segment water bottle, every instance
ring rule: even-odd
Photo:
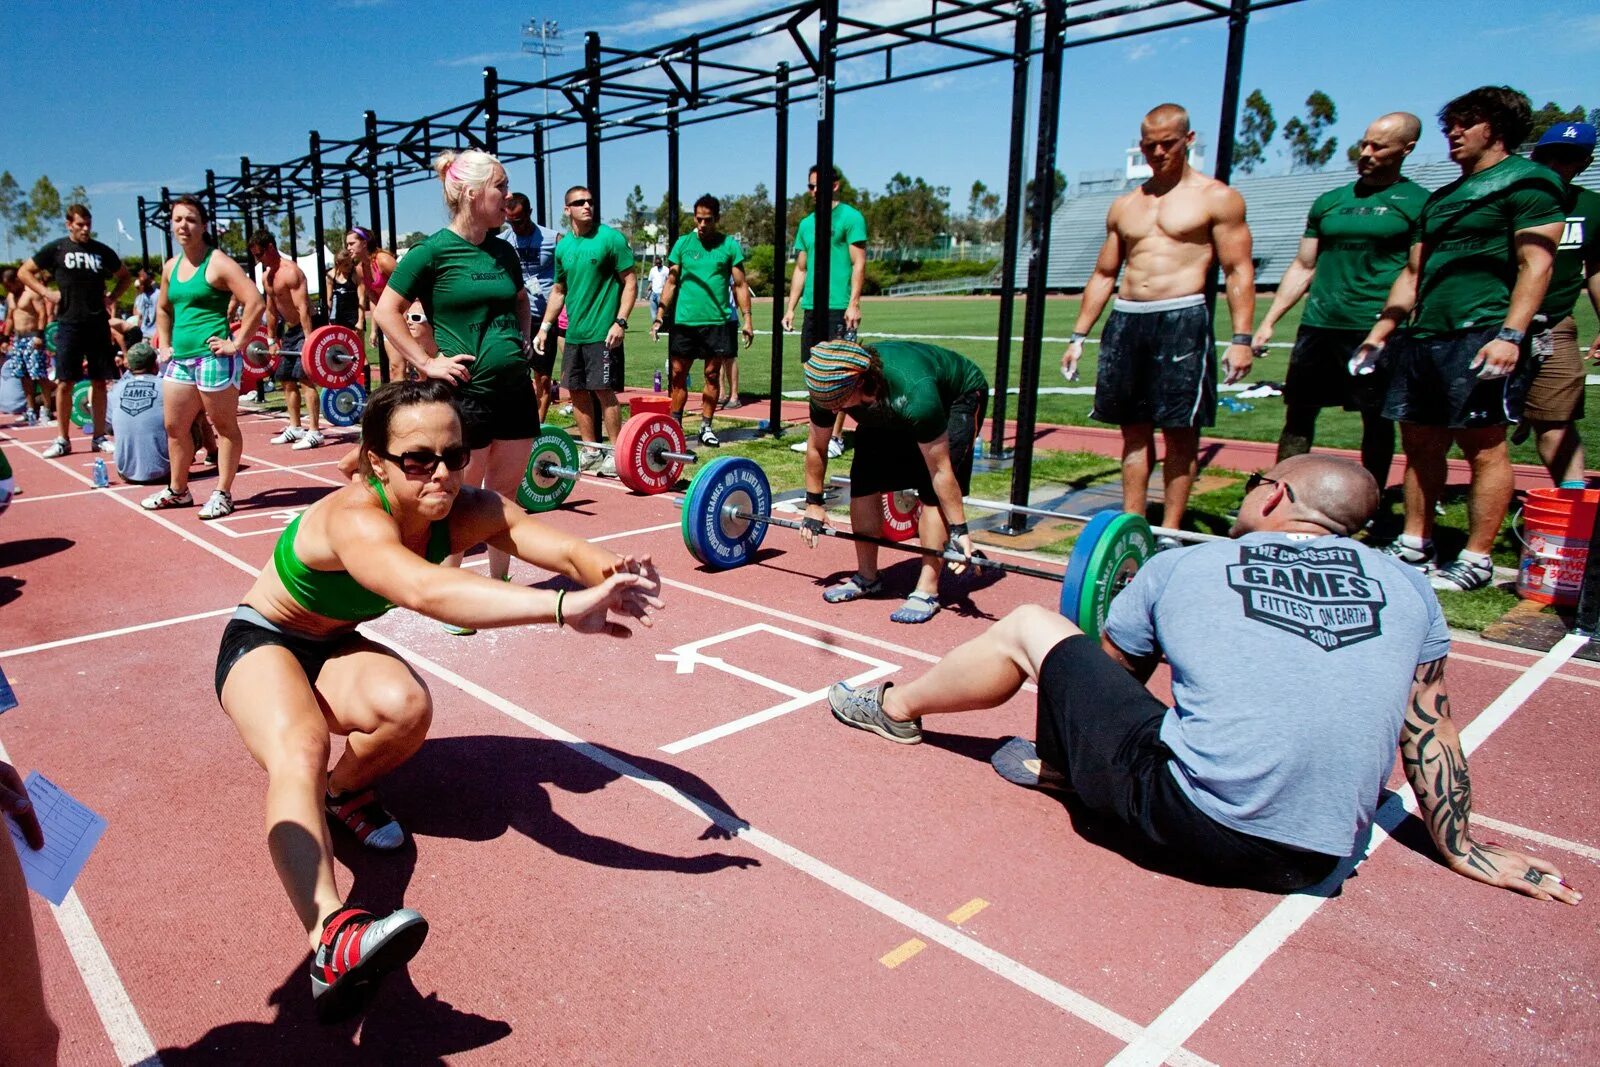
[[[975,441],[973,453],[975,459],[982,459],[984,455],[984,445],[983,440],[979,439]]]
[[[758,431],[764,433],[769,430],[770,424],[768,419],[760,419],[758,422]]]
[[[657,393],[662,392],[662,375],[659,369],[654,372],[653,392]]]
[[[103,458],[95,458],[92,469],[92,482],[95,488],[105,488],[109,486],[108,470]]]

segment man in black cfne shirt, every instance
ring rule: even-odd
[[[74,386],[79,380],[90,380],[93,421],[92,449],[101,452],[113,452],[106,415],[106,382],[118,378],[108,310],[131,284],[131,276],[114,250],[91,237],[91,213],[84,204],[72,204],[66,210],[67,237],[44,246],[19,268],[19,279],[30,289],[56,307],[58,325],[51,375],[55,380],[58,439],[43,455],[50,459],[70,453],[70,419]],[[52,271],[57,290],[49,290],[38,276],[41,270]],[[107,299],[106,280],[115,280],[115,288]]]

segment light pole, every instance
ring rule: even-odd
[[[557,21],[548,19],[530,19],[522,28],[522,52],[541,56],[541,81],[548,81],[548,59],[552,56],[562,56],[563,47],[560,41],[560,29]],[[550,163],[551,140],[548,135],[543,139],[545,148],[544,157],[536,164],[545,168],[545,187],[549,190],[553,205],[556,194],[553,179],[553,169]],[[543,111],[547,116],[550,110],[548,85],[543,88]],[[543,219],[547,225],[551,222]]]

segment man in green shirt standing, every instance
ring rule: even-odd
[[[1529,431],[1535,432],[1539,454],[1557,485],[1563,488],[1584,488],[1585,453],[1576,424],[1584,415],[1585,373],[1573,312],[1580,293],[1586,287],[1592,304],[1600,313],[1600,195],[1573,183],[1593,161],[1597,130],[1589,123],[1565,122],[1547,129],[1533,151],[1532,158],[1553,170],[1562,180],[1565,221],[1555,258],[1554,274],[1533,335],[1533,353],[1539,365],[1515,439],[1520,440]],[[1589,358],[1600,362],[1600,341],[1598,337],[1590,347]]]
[[[731,284],[742,321],[745,348],[752,346],[754,334],[749,291],[742,265],[745,257],[737,238],[719,232],[720,201],[707,193],[694,203],[694,232],[680,237],[668,255],[669,266],[651,328],[652,341],[656,339],[667,315],[673,315],[669,345],[670,403],[674,417],[681,423],[687,400],[687,378],[694,359],[705,359],[699,441],[710,448],[721,445],[711,425],[719,398],[720,368],[723,360],[737,358],[732,325],[728,320],[727,296]]]
[[[1264,353],[1282,316],[1310,291],[1289,363],[1285,388],[1285,424],[1279,440],[1277,462],[1311,451],[1317,417],[1323,407],[1338,405],[1362,415],[1362,463],[1382,488],[1386,484],[1394,452],[1395,425],[1382,415],[1388,378],[1380,373],[1356,377],[1349,373],[1349,360],[1382,310],[1390,287],[1405,263],[1428,190],[1401,175],[1402,164],[1415,148],[1422,126],[1415,114],[1398,112],[1381,116],[1368,127],[1360,146],[1356,182],[1324,193],[1313,203],[1295,260],[1286,269],[1271,306],[1253,337],[1254,350]]]
[[[796,306],[803,309],[801,332],[801,361],[808,362],[814,344],[822,340],[854,338],[862,318],[860,303],[865,274],[867,230],[865,220],[859,210],[838,200],[839,180],[834,177],[832,198],[828,307],[825,324],[814,315],[813,280],[807,263],[815,248],[815,214],[808,215],[799,222],[796,234],[796,263],[791,280],[783,326],[786,331],[793,331]],[[834,420],[832,432],[826,446],[828,459],[842,456],[844,415],[840,413]],[[808,188],[815,197],[819,171],[813,165],[808,174]],[[805,452],[809,443],[802,441],[790,447],[793,452]]]
[[[555,245],[555,282],[534,342],[535,351],[541,356],[564,307],[568,315],[561,382],[568,389],[582,442],[600,441],[596,433],[596,403],[606,436],[615,444],[620,428],[620,407],[616,393],[624,383],[624,341],[630,313],[636,298],[637,282],[632,251],[623,235],[598,221],[598,206],[591,191],[581,184],[566,191],[564,210],[573,232]],[[579,466],[586,470],[597,467],[602,475],[615,476],[615,455],[584,446]]]
[[[922,503],[917,536],[922,546],[973,554],[962,502],[970,487],[974,445],[986,412],[989,384],[978,366],[956,352],[929,344],[887,341],[867,346],[842,340],[817,343],[805,368],[811,403],[811,429],[805,469],[806,511],[801,536],[813,548],[826,518],[823,490],[826,483],[826,444],[836,413],[852,415],[858,427],[850,477],[852,530],[859,535],[880,535],[884,494],[913,489]],[[939,610],[938,585],[942,564],[937,557],[923,556],[916,586],[890,620],[900,623],[924,623]],[[823,593],[827,603],[841,603],[881,593],[876,544],[856,541],[856,573]]]
[[[1514,483],[1505,427],[1519,421],[1533,370],[1527,333],[1546,295],[1563,220],[1560,182],[1550,170],[1511,152],[1530,132],[1533,111],[1526,95],[1508,87],[1484,86],[1462,95],[1443,106],[1438,118],[1462,177],[1431,194],[1423,208],[1416,241],[1388,296],[1386,307],[1352,360],[1353,373],[1371,373],[1380,349],[1402,323],[1410,321],[1389,355],[1395,365],[1383,415],[1399,422],[1406,459],[1404,532],[1388,549],[1399,560],[1431,574],[1436,590],[1475,590],[1493,580],[1492,549],[1510,504]],[[1471,468],[1468,541],[1456,561],[1436,569],[1431,535],[1437,502],[1445,484],[1447,453],[1452,442],[1459,445]]]

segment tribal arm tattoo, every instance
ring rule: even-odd
[[[1448,864],[1453,867],[1468,867],[1491,879],[1500,872],[1494,851],[1477,844],[1470,836],[1471,785],[1466,759],[1451,714],[1445,683],[1445,658],[1420,665],[1414,675],[1401,737],[1402,763],[1433,841]]]

